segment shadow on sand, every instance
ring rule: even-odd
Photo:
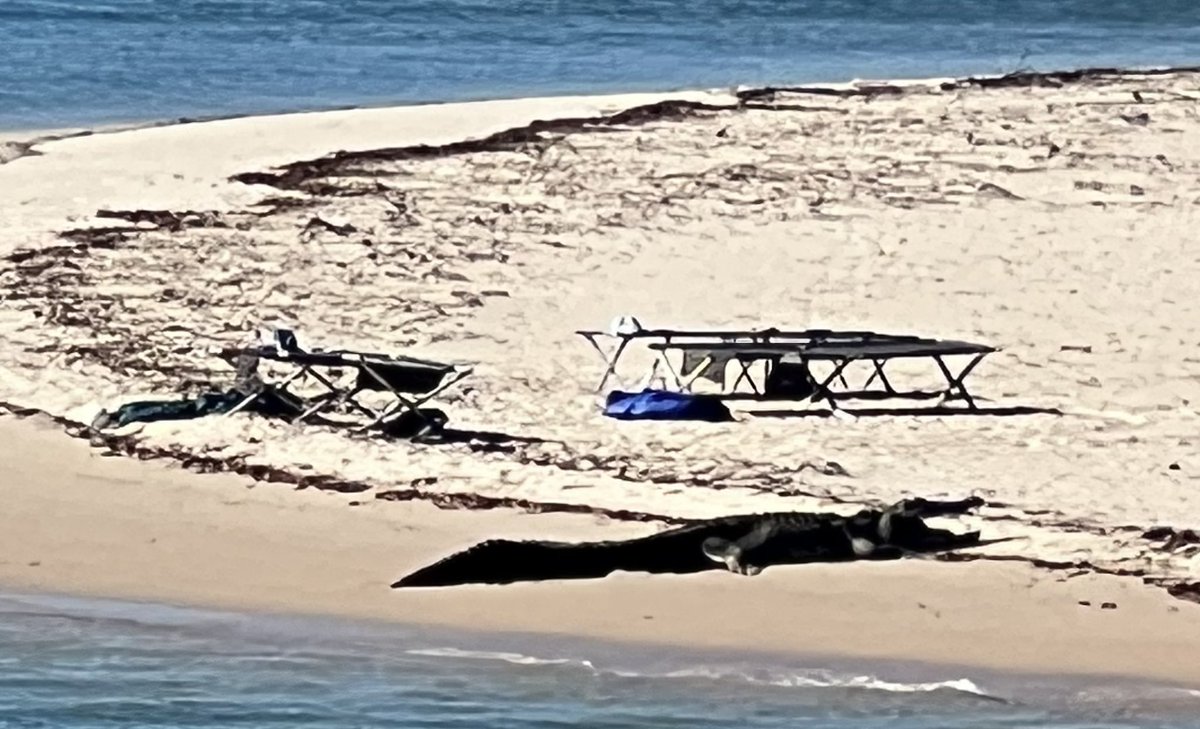
[[[1063,412],[1056,408],[1046,408],[1027,406],[982,406],[972,409],[964,407],[934,406],[933,407],[859,408],[838,408],[838,412],[857,417],[911,416],[918,417],[939,417],[982,416],[1005,417],[1039,415],[1064,416]],[[781,418],[832,417],[836,414],[831,408],[805,408],[803,409],[780,409],[743,411],[755,417]]]

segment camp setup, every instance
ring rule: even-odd
[[[602,392],[611,379],[624,388],[617,368],[632,344],[644,345],[651,354],[649,372],[640,377],[643,388],[656,386],[670,392],[689,393],[702,381],[714,383],[723,399],[825,401],[835,410],[840,400],[937,399],[943,402],[961,400],[972,410],[977,406],[964,381],[987,355],[998,350],[991,346],[969,342],[863,331],[761,329],[757,330],[713,330],[645,328],[633,317],[620,317],[608,331],[577,331],[602,356],[605,368],[596,392]],[[936,391],[896,388],[887,368],[898,360],[927,360],[935,365],[946,385]],[[851,366],[866,373],[866,382],[852,387],[847,376]]]
[[[473,367],[431,361],[398,355],[362,352],[343,349],[327,350],[302,348],[290,330],[274,330],[268,341],[245,347],[222,349],[219,356],[239,370],[239,389],[248,394],[228,411],[230,415],[250,406],[263,397],[277,398],[286,397],[298,403],[298,413],[292,418],[295,423],[315,416],[353,411],[364,418],[361,429],[384,426],[401,417],[424,418],[421,406],[471,374]],[[289,389],[302,378],[316,385],[317,394],[301,395]],[[261,360],[277,365],[274,370],[281,372],[279,379],[272,381],[257,367]],[[247,386],[245,380],[255,378],[261,381],[260,386]],[[374,402],[367,402],[369,394],[375,394]]]

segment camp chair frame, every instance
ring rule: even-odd
[[[454,367],[443,378],[441,383],[429,391],[416,395],[401,392],[391,386],[387,380],[378,370],[378,362],[374,368],[364,360],[361,364],[362,370],[394,397],[396,402],[377,411],[373,420],[359,429],[364,430],[369,429],[399,416],[406,411],[423,420],[420,407],[471,374],[473,368],[465,367]],[[361,410],[370,412],[369,408],[358,403],[355,396],[365,388],[357,387],[345,396],[345,401],[352,404]]]
[[[244,355],[292,366],[294,370],[276,384],[264,381],[265,389],[250,393],[225,415],[232,415],[246,408],[268,390],[291,397],[302,403],[303,410],[290,421],[297,424],[334,407],[349,406],[369,419],[356,429],[362,431],[385,424],[407,412],[424,421],[420,407],[473,373],[472,366],[447,364],[412,358],[344,351],[285,352],[269,347],[222,350],[221,357],[232,364]],[[386,376],[387,370],[407,366],[442,372],[436,385],[424,391],[408,392],[394,386]],[[305,398],[287,388],[301,377],[309,377],[325,388],[326,392]],[[360,401],[359,396],[367,389],[388,393],[394,400],[383,407],[372,407]],[[319,370],[353,370],[357,375],[354,387],[342,386]],[[374,383],[375,387],[364,384],[364,380]]]

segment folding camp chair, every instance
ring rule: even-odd
[[[395,358],[383,359],[361,357],[354,388],[343,396],[344,401],[372,414],[372,420],[360,428],[364,430],[386,424],[408,412],[420,420],[426,420],[419,409],[422,405],[471,374],[473,368],[431,362],[407,358]],[[374,410],[360,403],[355,397],[365,391],[388,392],[395,398],[395,402],[382,408]]]
[[[367,421],[359,430],[385,425],[407,413],[420,420],[425,420],[419,407],[471,374],[471,367],[396,356],[346,351],[290,351],[268,346],[255,347],[223,350],[222,357],[239,367],[239,380],[247,380],[248,360],[265,359],[293,367],[293,371],[277,383],[264,382],[250,389],[245,398],[226,414],[231,415],[247,407],[268,393],[275,397],[286,397],[302,403],[300,411],[291,422],[300,422],[326,412],[350,408],[366,417]],[[316,396],[304,397],[289,390],[289,386],[302,377],[308,377],[326,390]],[[361,396],[368,392],[388,393],[392,400],[381,407],[368,404]],[[345,378],[337,374],[345,370],[354,371],[353,384],[342,384]]]

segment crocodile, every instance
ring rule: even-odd
[[[983,505],[979,496],[955,501],[907,499],[882,509],[865,508],[850,517],[833,513],[786,512],[753,514],[698,520],[648,536],[627,540],[574,543],[547,541],[488,540],[411,573],[392,584],[392,588],[444,586],[479,583],[502,584],[524,581],[601,578],[615,571],[685,574],[723,568],[738,574],[755,575],[770,565],[846,561],[860,559],[883,560],[985,545],[978,531],[959,533],[927,526],[925,518],[964,514]]]

